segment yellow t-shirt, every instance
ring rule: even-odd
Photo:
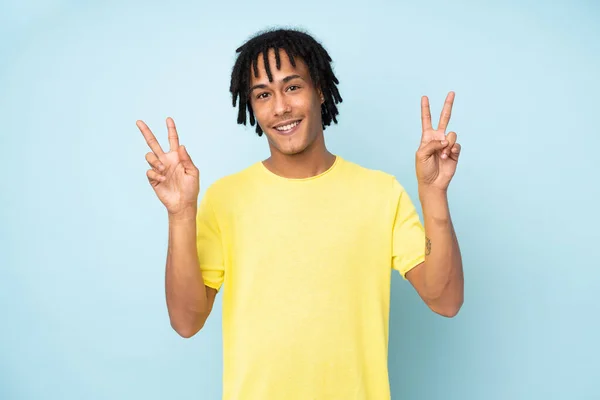
[[[208,188],[199,205],[197,242],[200,265],[206,285],[223,291],[223,400],[384,400],[390,398],[388,371],[388,327],[391,275],[393,268],[404,275],[424,260],[424,230],[414,206],[406,192],[393,175],[365,168],[337,156],[331,168],[317,176],[304,179],[287,179],[272,173],[260,161],[239,172],[220,179]]]

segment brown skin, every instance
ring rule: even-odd
[[[183,338],[193,337],[204,325],[213,307],[217,291],[203,284],[196,253],[195,240],[197,204],[199,189],[199,172],[185,148],[179,144],[179,137],[173,118],[166,118],[170,149],[166,152],[162,149],[153,133],[143,121],[136,122],[151,151],[145,155],[150,168],[147,172],[147,177],[158,198],[167,209],[169,218],[169,241],[166,266],[165,285],[168,310],[172,326]],[[269,82],[261,56],[258,63],[259,77],[252,76],[251,87],[258,85],[252,92],[250,101],[256,118],[268,138],[272,156],[264,161],[264,165],[276,174],[291,178],[302,178],[316,175],[326,170],[333,164],[335,157],[325,148],[320,110],[322,99],[321,92],[313,85],[307,66],[300,58],[296,58],[296,69],[292,66],[286,54],[281,54],[281,69],[271,68],[274,80]],[[282,136],[274,128],[278,123],[300,118],[302,124],[292,136]],[[269,53],[270,65],[275,66],[274,50]]]
[[[431,310],[446,317],[454,317],[462,306],[464,289],[461,254],[450,216],[447,195],[447,188],[455,172],[461,146],[456,141],[456,133],[451,132],[446,136],[446,128],[449,122],[455,93],[451,92],[447,97],[438,128],[434,130],[432,126],[428,98],[422,97],[422,134],[421,143],[416,154],[416,170],[419,187],[419,196],[423,210],[425,231],[427,236],[425,261],[407,274],[408,280]],[[274,50],[270,50],[268,57],[274,82],[269,82],[265,69],[262,56],[258,56],[258,78],[251,71],[250,102],[257,120],[268,139],[271,157],[263,162],[266,167],[275,173],[290,178],[303,178],[313,176],[327,170],[336,158],[326,149],[321,121],[321,106],[323,99],[320,89],[313,85],[307,66],[300,58],[296,58],[296,67],[292,66],[285,52],[280,51],[281,68],[277,70]],[[280,135],[274,126],[298,119],[302,120],[298,130],[290,136]]]
[[[326,171],[335,162],[335,156],[327,150],[324,139],[321,115],[321,105],[324,101],[320,90],[314,85],[305,62],[299,57],[295,57],[296,67],[292,66],[286,52],[279,50],[281,63],[280,69],[276,69],[275,52],[271,49],[268,56],[273,81],[270,83],[265,69],[262,55],[258,57],[258,78],[251,71],[249,101],[257,121],[268,140],[271,156],[262,162],[268,169],[277,174],[289,178],[306,178]],[[276,130],[275,126],[294,120],[302,120],[295,133],[289,136],[283,135]]]
[[[137,124],[151,150],[145,157],[151,168],[146,172],[149,182],[168,211],[169,221],[169,243],[167,255],[165,283],[168,310],[172,327],[183,337],[190,338],[202,328],[212,309],[217,291],[204,285],[198,263],[195,243],[197,200],[199,189],[199,172],[184,147],[179,144],[179,138],[173,119],[167,118],[170,149],[166,153],[144,122],[138,120]],[[455,133],[444,134],[449,120],[454,96],[452,92],[447,98],[438,129],[433,130],[427,97],[422,100],[423,135],[416,159],[417,175],[427,237],[425,262],[409,272],[407,278],[430,308],[437,313],[450,317],[456,315],[463,302],[463,278],[460,251],[450,217],[446,191],[455,171],[460,149]],[[321,122],[321,106],[323,98],[319,88],[315,87],[305,64],[300,58],[296,58],[296,67],[292,66],[285,53],[280,52],[281,69],[271,68],[274,80],[269,83],[261,56],[258,60],[259,75],[255,78],[252,73],[250,102],[257,120],[268,138],[271,155],[263,164],[275,173],[288,178],[305,178],[324,172],[334,163],[336,157],[326,149]],[[280,123],[301,119],[298,130],[289,136],[282,136],[274,127]],[[274,50],[269,51],[270,66],[275,66]]]
[[[217,292],[216,290],[204,285],[196,250],[196,218],[199,187],[199,171],[193,162],[184,146],[179,144],[179,138],[173,118],[167,118],[169,150],[165,152],[148,126],[142,121],[136,122],[151,151],[146,154],[146,160],[151,168],[147,170],[147,178],[155,193],[168,212],[169,229],[165,276],[165,289],[167,306],[171,325],[178,334],[185,338],[192,337],[202,328],[212,309]]]
[[[424,225],[427,238],[425,246],[426,251],[425,262],[408,272],[406,276],[420,296],[433,311],[447,317],[453,317],[458,313],[464,303],[464,279],[461,252],[450,214],[447,193],[448,186],[455,173],[461,149],[455,132],[446,133],[452,111],[455,94],[451,91],[447,96],[440,118],[437,129],[433,129],[428,97],[422,96],[421,103],[422,137],[420,146],[416,153],[415,162],[419,196],[423,212]]]
[[[446,136],[446,128],[449,122],[455,93],[451,92],[447,97],[438,128],[434,130],[432,126],[428,98],[422,97],[422,138],[416,157],[416,171],[419,184],[419,196],[423,210],[425,231],[427,236],[425,261],[407,274],[407,278],[423,300],[434,312],[447,317],[454,317],[462,306],[464,289],[461,254],[450,216],[447,195],[447,189],[456,169],[460,147],[456,140],[456,133],[451,132]],[[265,69],[262,56],[258,56],[258,78],[251,72],[251,90],[249,100],[257,120],[268,139],[271,157],[263,162],[266,167],[275,173],[290,178],[305,178],[321,173],[331,166],[336,157],[326,149],[321,121],[321,106],[323,99],[320,89],[313,85],[307,66],[300,58],[296,58],[296,67],[292,66],[285,52],[280,50],[281,69],[277,70],[274,50],[270,50],[268,57],[274,82],[269,82]],[[298,130],[290,136],[281,135],[274,126],[299,119],[303,120]]]

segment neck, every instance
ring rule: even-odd
[[[290,155],[284,154],[277,151],[271,150],[271,156],[267,159],[263,161],[263,165],[272,172],[285,178],[292,179],[302,179],[312,177],[320,174],[328,170],[335,162],[336,156],[329,152],[324,143],[322,136],[300,153]]]

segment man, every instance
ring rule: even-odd
[[[247,113],[259,136],[266,135],[271,157],[211,184],[198,205],[199,173],[184,146],[180,146],[174,120],[167,118],[170,152],[164,152],[144,122],[136,122],[152,151],[145,156],[151,168],[146,175],[169,214],[169,242],[166,266],[166,296],[171,326],[186,339],[199,332],[209,315],[218,291],[223,288],[224,399],[248,400],[339,399],[390,399],[387,364],[390,285],[392,269],[397,271],[410,282],[427,305],[438,314],[452,318],[463,303],[463,278],[461,256],[448,209],[447,188],[456,168],[460,147],[453,132],[446,134],[454,97],[452,91],[447,98],[437,130],[432,127],[427,96],[422,98],[422,141],[415,155],[418,190],[424,218],[423,226],[407,193],[394,177],[384,172],[367,169],[327,151],[323,131],[338,115],[336,104],[342,101],[327,51],[307,33],[290,30],[276,30],[259,34],[238,49],[239,55],[232,72],[230,88],[234,106],[239,102],[238,124],[246,124]]]

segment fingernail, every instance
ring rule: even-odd
[[[441,143],[442,145],[446,145],[448,142],[446,140],[442,140]]]

